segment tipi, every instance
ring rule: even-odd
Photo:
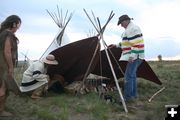
[[[50,15],[53,20],[57,25],[59,28],[58,34],[56,36],[52,42],[42,55],[40,58],[41,59],[46,56],[51,52],[56,49],[60,47],[70,43],[70,41],[67,35],[66,33],[65,35],[65,29],[67,25],[71,19],[73,14],[71,12],[68,18],[67,17],[68,16],[68,11],[66,11],[64,18],[63,15],[62,8],[60,12],[58,5],[57,8],[57,15],[55,12],[54,14],[50,12],[47,9],[48,14]],[[68,19],[66,21],[66,17]]]

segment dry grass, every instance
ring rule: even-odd
[[[171,104],[180,104],[180,94],[179,90],[180,82],[180,61],[164,61],[160,62],[149,62],[149,63],[155,72],[163,83],[163,86],[159,86],[155,84],[142,79],[138,80],[138,85],[139,99],[126,103],[129,113],[125,113],[122,104],[111,103],[107,104],[103,99],[100,99],[97,93],[92,93],[85,95],[80,96],[76,96],[69,94],[59,94],[49,93],[47,97],[39,100],[32,100],[29,96],[25,95],[21,96],[16,96],[11,93],[7,101],[7,109],[12,112],[14,116],[10,118],[0,118],[0,120],[160,120],[164,119],[166,110],[164,105]],[[163,87],[164,86],[167,88],[159,94],[149,104],[148,100],[156,91]],[[18,71],[17,80],[23,75]]]

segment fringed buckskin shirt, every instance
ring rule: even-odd
[[[4,49],[5,45],[5,41],[7,37],[10,37],[11,41],[12,50],[11,48],[12,55],[12,59],[14,67],[15,67],[16,63],[18,60],[18,55],[17,51],[18,47],[17,48],[18,41],[17,37],[14,35],[15,34],[7,30],[5,30],[1,32],[0,35],[0,87],[2,83],[2,80],[6,80],[7,79],[6,77],[8,70],[8,66],[6,60],[5,62]]]

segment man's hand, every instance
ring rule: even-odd
[[[133,59],[133,57],[129,57],[128,62],[133,62],[134,57]]]

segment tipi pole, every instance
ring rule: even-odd
[[[92,57],[87,69],[82,81],[83,81],[79,88],[77,92],[79,94],[85,83],[85,81],[90,69],[95,58],[99,48],[100,44],[99,41],[96,46],[95,50]]]
[[[42,55],[39,59],[43,59],[41,58],[46,54],[48,53],[45,53],[49,50],[47,49],[51,47],[50,46],[54,43],[55,40],[56,42],[58,47],[62,46],[61,45],[63,35],[66,27],[70,20],[71,20],[73,13],[71,13],[68,19],[67,18],[67,22],[66,20],[68,12],[68,10],[66,13],[64,19],[63,18],[62,8],[60,12],[59,10],[59,8],[57,5],[57,10],[58,14],[54,13],[54,14],[50,12],[47,10],[46,10],[50,16],[57,25],[60,29],[61,27],[61,31],[59,33],[54,39]]]
[[[112,65],[111,62],[107,49],[105,46],[105,42],[102,34],[101,36],[102,42],[104,46],[106,55],[111,69],[113,75],[116,85],[117,88],[121,99],[122,101],[123,106],[126,113],[128,112],[124,99],[119,85],[118,81],[116,76]]]
[[[123,106],[126,113],[128,112],[124,99],[119,85],[118,81],[116,76],[112,65],[111,62],[108,52],[106,46],[106,44],[103,37],[103,33],[107,25],[110,21],[114,15],[115,14],[111,14],[114,12],[111,12],[111,13],[108,20],[103,28],[101,28],[101,26],[99,18],[97,18],[98,23],[99,27],[99,31],[98,29],[92,21],[85,9],[84,10],[84,11],[92,24],[93,24],[94,28],[97,30],[98,34],[99,36],[100,34],[100,39],[102,40],[103,46],[104,46],[106,55],[111,69],[115,82],[119,93],[120,97],[122,101]]]
[[[125,74],[118,62],[114,56],[111,50],[108,48],[108,49],[114,60],[118,66],[118,67],[123,75],[124,77]],[[108,47],[108,45],[104,42],[106,47]]]
[[[118,81],[116,76],[112,65],[111,62],[108,52],[106,46],[106,44],[103,37],[103,30],[102,32],[100,21],[98,17],[97,19],[99,26],[100,30],[99,34],[100,32],[100,37],[102,41],[105,51],[109,64],[114,78],[116,85],[117,88],[121,99],[122,101],[123,106],[126,113],[128,112],[125,102],[124,98],[121,91]]]

